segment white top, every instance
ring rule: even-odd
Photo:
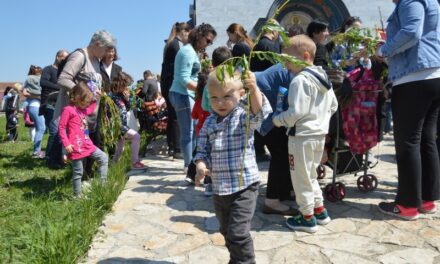
[[[431,79],[440,78],[440,67],[436,68],[432,68],[426,69],[409,74],[400,78],[399,78],[393,82],[393,86],[416,81],[427,80]]]

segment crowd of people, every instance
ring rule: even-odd
[[[347,73],[360,72],[374,79],[385,90],[381,94],[385,108],[377,110],[387,117],[384,133],[394,133],[398,174],[397,194],[394,202],[382,202],[377,206],[380,212],[407,220],[417,219],[421,213],[434,213],[437,209],[435,202],[440,196],[440,172],[438,130],[440,103],[440,48],[439,3],[434,0],[415,1],[407,0],[394,0],[396,7],[388,20],[387,39],[378,43],[376,54],[368,54],[364,45],[353,46],[335,45],[330,41],[328,23],[315,19],[305,29],[295,24],[289,31],[289,42],[284,44],[276,30],[266,29],[255,43],[240,24],[232,23],[226,30],[228,42],[214,50],[210,61],[205,49],[214,43],[217,33],[212,25],[203,23],[193,28],[185,22],[174,24],[164,47],[160,86],[151,71],[146,71],[138,94],[147,102],[159,102],[163,95],[167,108],[166,134],[169,156],[182,160],[186,183],[205,184],[205,195],[213,197],[214,209],[231,258],[231,263],[255,263],[255,257],[250,230],[250,223],[256,208],[260,179],[257,162],[270,160],[266,196],[262,209],[262,213],[288,215],[286,223],[289,228],[312,233],[331,221],[317,178],[317,168],[325,162],[332,128],[331,116],[346,105],[335,91],[328,71],[335,67]],[[54,63],[42,69],[32,65],[21,91],[26,98],[24,106],[32,121],[35,132],[33,139],[33,158],[47,158],[48,165],[55,168],[64,166],[66,158],[72,161],[74,196],[81,196],[81,178],[91,165],[90,159],[97,161],[101,183],[105,185],[109,155],[113,155],[111,161],[117,162],[123,151],[126,139],[131,140],[131,161],[133,169],[148,169],[139,159],[140,133],[129,126],[130,113],[133,109],[130,86],[134,79],[115,63],[118,58],[115,38],[105,30],[95,32],[87,48],[78,49],[69,54],[64,50],[57,51]],[[99,116],[105,114],[98,111],[101,97],[104,92],[110,95],[120,113],[120,135],[114,153],[105,153],[102,149]],[[232,57],[249,56],[253,50],[288,54],[305,64],[286,63],[286,68],[267,60],[252,57],[249,69],[238,67],[234,73],[219,76],[223,62]],[[10,86],[5,93],[8,139],[17,140],[18,89]],[[340,33],[362,26],[359,17],[348,17],[340,27]],[[50,133],[45,155],[41,150],[42,137],[47,127]],[[388,82],[380,75],[385,66],[389,69]],[[296,200],[298,209],[286,205],[285,200]],[[376,142],[382,132],[378,129]],[[271,18],[270,23],[279,23]]]

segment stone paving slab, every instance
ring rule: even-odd
[[[440,212],[433,215],[423,215],[421,219],[409,222],[392,219],[379,213],[376,206],[379,201],[393,199],[397,184],[397,173],[395,161],[393,140],[391,136],[386,136],[384,141],[373,150],[381,162],[368,172],[378,176],[379,184],[375,191],[366,193],[360,192],[356,186],[357,177],[351,174],[337,177],[337,181],[342,181],[347,187],[346,197],[343,201],[335,203],[326,202],[326,206],[333,220],[314,234],[292,231],[285,226],[285,217],[276,215],[264,215],[260,210],[263,203],[266,189],[268,162],[259,164],[262,180],[256,213],[253,220],[251,233],[254,240],[257,263],[331,263],[335,264],[358,263],[393,263],[440,263]],[[224,245],[224,239],[217,231],[219,226],[213,210],[212,199],[204,196],[202,188],[183,185],[183,160],[174,160],[163,155],[163,141],[156,141],[152,147],[153,151],[143,160],[149,167],[149,171],[143,174],[129,173],[130,177],[123,191],[114,205],[111,213],[106,216],[97,234],[83,263],[228,263],[228,253]],[[321,181],[323,187],[331,181],[331,169],[327,167],[327,177]],[[295,206],[294,202],[286,203]]]

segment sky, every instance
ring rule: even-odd
[[[87,46],[94,32],[101,29],[109,31],[117,40],[117,48],[120,59],[116,63],[123,67],[123,70],[133,76],[135,80],[142,78],[143,71],[148,69],[156,73],[160,73],[164,40],[168,38],[173,24],[189,20],[189,7],[193,0],[127,0],[123,1],[109,0],[41,0],[37,1],[19,0],[1,0],[0,5],[1,14],[0,19],[0,82],[23,82],[31,64],[44,67],[53,63],[57,51],[62,48],[70,51]]]

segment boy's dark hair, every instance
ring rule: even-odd
[[[222,47],[218,47],[213,51],[212,58],[212,66],[215,67],[216,67],[233,56],[230,50],[225,46],[220,46]]]
[[[325,22],[320,20],[312,20],[314,21],[310,22],[307,28],[307,35],[311,38],[313,38],[314,34],[318,34],[328,29],[328,23]]]

